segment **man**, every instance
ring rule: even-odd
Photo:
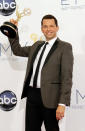
[[[57,33],[59,29],[57,20],[54,16],[50,15],[47,15],[42,18],[41,25],[41,29],[46,39],[46,41],[38,41],[34,44],[31,46],[25,47],[21,47],[19,43],[19,39],[18,34],[15,39],[9,39],[13,53],[18,56],[29,57],[29,61],[28,62],[26,75],[24,83],[24,86],[22,94],[22,98],[27,97],[26,112],[26,131],[41,131],[41,126],[43,121],[45,126],[46,131],[59,131],[58,122],[58,120],[61,120],[64,116],[66,106],[70,106],[70,101],[72,82],[73,61],[72,47],[69,43],[62,41],[57,37]],[[11,22],[17,25],[16,21],[15,20],[11,20]]]

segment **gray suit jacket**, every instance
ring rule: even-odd
[[[73,58],[72,47],[69,43],[62,41],[58,38],[55,42],[50,51],[45,61],[44,65],[42,69],[41,76],[41,94],[43,103],[45,107],[50,108],[57,108],[58,103],[60,103],[64,104],[68,106],[70,105],[70,98],[71,94],[72,80],[73,62]],[[22,98],[27,97],[28,90],[29,86],[28,86],[30,81],[32,70],[32,66],[36,56],[39,50],[43,43],[43,41],[38,41],[34,44],[32,46],[22,47],[21,47],[19,43],[19,39],[18,34],[15,39],[9,39],[13,53],[18,56],[27,57],[29,57],[25,79],[24,84],[22,95],[21,99]]]

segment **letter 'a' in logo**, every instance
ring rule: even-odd
[[[0,14],[4,16],[8,16],[12,14],[15,10],[16,8],[16,4],[15,0],[0,0]]]
[[[17,103],[17,100],[16,95],[11,91],[7,90],[3,92],[0,94],[0,108],[5,111],[9,111],[13,109],[15,108],[13,107],[15,107]]]

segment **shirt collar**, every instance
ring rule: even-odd
[[[57,35],[56,37],[48,41],[45,41],[49,43],[48,45],[52,46],[56,40],[57,39]]]

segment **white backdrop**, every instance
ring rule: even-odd
[[[25,8],[30,8],[31,10],[31,14],[32,15],[23,17],[19,22],[18,29],[19,27],[19,32],[20,42],[22,46],[28,45],[32,45],[36,40],[43,38],[43,34],[41,32],[41,20],[43,16],[47,14],[51,14],[55,16],[58,20],[59,26],[60,29],[58,33],[58,37],[63,40],[71,43],[73,47],[74,59],[73,79],[73,83],[71,99],[71,104],[70,108],[67,108],[66,112],[66,116],[65,120],[61,121],[60,122],[61,131],[85,131],[85,88],[85,75],[84,71],[85,63],[85,0],[53,0],[42,0],[36,0],[38,1],[30,0],[18,0],[16,1],[19,7],[19,11],[21,11]],[[24,127],[25,125],[24,121],[25,115],[25,106],[26,98],[21,101],[20,97],[22,92],[23,84],[26,68],[27,58],[22,58],[14,56],[11,52],[11,51],[7,37],[5,36],[0,32],[0,93],[6,90],[10,90],[14,92],[16,94],[17,98],[17,103],[16,107],[12,110],[7,112],[0,109],[0,130],[3,131],[7,130],[8,131],[24,131]],[[16,16],[15,12],[10,16],[4,16],[0,15],[0,25],[4,24],[2,23],[12,18],[16,18]],[[44,131],[44,125],[41,130]]]

